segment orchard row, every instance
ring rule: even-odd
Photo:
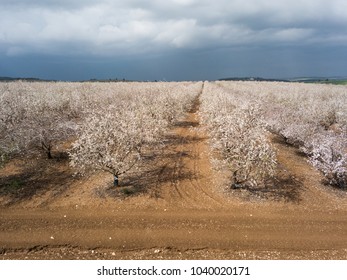
[[[159,143],[172,124],[183,116],[199,96],[201,104],[199,112],[203,123],[209,132],[211,145],[230,172],[231,187],[262,187],[275,175],[277,163],[275,150],[271,143],[271,134],[279,135],[305,153],[310,163],[323,173],[330,184],[343,188],[347,186],[347,91],[345,86],[271,82],[207,82],[155,83],[121,83],[11,82],[0,84],[0,165],[13,156],[37,156],[38,152],[44,152],[48,158],[52,158],[54,151],[61,149],[68,143],[72,143],[66,152],[69,156],[71,166],[81,173],[85,173],[95,170],[104,170],[117,177],[136,167],[145,151]]]
[[[52,158],[52,152],[67,143],[72,141],[72,148],[68,150],[71,165],[78,171],[83,173],[95,170],[102,170],[107,171],[118,177],[132,168],[136,168],[136,164],[141,158],[142,152],[145,147],[160,140],[171,124],[176,121],[187,111],[201,89],[203,83],[64,83],[56,82],[44,83],[34,83],[17,82],[0,84],[0,153],[2,161],[14,155],[21,156],[34,155],[41,151],[46,153],[48,158]]]
[[[279,135],[306,155],[310,163],[324,174],[328,183],[341,188],[347,188],[347,86],[313,84],[272,82],[215,82],[207,86],[205,111],[207,112],[206,117],[216,139],[214,145],[221,147],[234,175],[234,184],[247,179],[249,184],[264,183],[265,178],[273,175],[274,169],[275,153],[269,141],[269,135],[266,131]],[[252,169],[256,175],[251,177]],[[237,176],[243,170],[243,175]]]

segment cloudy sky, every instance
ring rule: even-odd
[[[159,0],[35,0],[0,0],[0,76],[33,77],[48,79],[77,80],[95,78],[119,78],[149,80],[194,80],[215,79],[234,76],[259,76],[271,78],[279,78],[305,76],[347,76],[347,0],[341,0]]]

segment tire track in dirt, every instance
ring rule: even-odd
[[[209,150],[208,139],[201,128],[198,114],[200,102],[198,96],[194,102],[192,108],[187,114],[184,120],[177,123],[172,133],[177,140],[176,144],[172,147],[173,153],[178,154],[178,159],[170,165],[173,169],[171,183],[162,186],[162,198],[170,205],[177,207],[177,205],[186,208],[211,209],[216,209],[226,206],[227,200],[220,194],[214,192],[215,188],[214,182],[216,175],[209,160]]]
[[[332,186],[324,185],[324,177],[321,173],[308,163],[308,161],[306,157],[300,153],[298,149],[286,143],[278,136],[273,136],[272,139],[273,144],[277,150],[277,159],[280,164],[288,174],[295,177],[296,179],[302,186],[299,192],[300,206],[313,210],[318,208],[319,210],[323,207],[328,210],[335,210],[340,208],[345,209],[347,208],[347,201],[342,198],[347,198],[345,191],[334,189]]]

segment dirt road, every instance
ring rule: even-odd
[[[295,149],[274,138],[273,142],[277,148],[281,176],[278,180],[278,187],[272,190],[255,192],[239,191],[225,192],[227,174],[222,170],[216,169],[210,161],[208,139],[199,122],[199,104],[198,99],[191,111],[171,132],[165,143],[165,149],[143,167],[141,178],[130,180],[120,189],[104,188],[113,179],[102,173],[83,179],[73,179],[65,188],[39,192],[28,199],[0,208],[0,259],[347,259],[347,198],[345,193],[323,185],[320,176]],[[5,166],[0,175],[5,176],[3,172],[20,172]],[[63,164],[61,168],[69,168]]]

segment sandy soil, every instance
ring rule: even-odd
[[[275,136],[272,140],[278,151],[279,169],[274,188],[254,190],[227,190],[227,172],[211,162],[208,140],[199,122],[198,101],[184,119],[176,125],[155,154],[150,154],[142,167],[122,180],[122,187],[116,189],[112,187],[112,177],[101,172],[86,178],[74,177],[65,157],[50,161],[43,159],[32,161],[25,159],[12,161],[0,171],[0,255],[0,259],[347,259],[347,200],[346,193],[323,184],[322,178],[293,147],[287,145]]]

